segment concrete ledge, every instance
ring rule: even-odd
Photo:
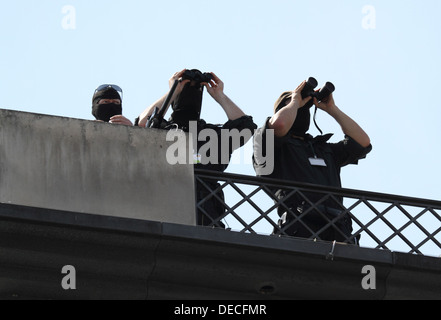
[[[99,122],[21,112],[0,109],[0,202],[27,206],[93,214],[192,225],[196,224],[193,165],[170,165],[166,158],[167,149],[173,142],[166,141],[166,131],[108,124]]]

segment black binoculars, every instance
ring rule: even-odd
[[[211,73],[203,73],[200,71],[196,69],[191,69],[193,70],[185,70],[185,71],[182,77],[183,80],[189,80],[194,81],[198,84],[200,84],[206,82],[210,82],[213,78]]]
[[[318,101],[322,101],[328,98],[335,90],[335,86],[330,82],[326,82],[325,86],[319,91],[315,91],[314,89],[318,86],[318,83],[316,79],[312,77],[310,77],[307,81],[305,86],[301,93],[302,94],[302,98],[304,99],[308,97],[317,98]],[[313,103],[313,101],[312,100],[307,103],[306,107],[312,107]]]

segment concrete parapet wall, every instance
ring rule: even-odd
[[[191,225],[195,225],[195,202],[193,165],[170,165],[166,160],[167,149],[173,142],[166,142],[166,131],[117,125],[85,120],[51,116],[0,109],[0,202],[35,207],[94,214]]]

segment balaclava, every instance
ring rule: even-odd
[[[310,127],[310,123],[311,119],[310,109],[307,105],[298,110],[297,116],[295,121],[291,129],[290,128],[290,133],[295,135],[301,137],[305,136],[308,131]],[[275,113],[287,105],[290,100],[291,102],[292,96],[292,92],[284,92],[279,98],[276,102],[274,107]]]
[[[100,100],[105,99],[118,99],[122,100],[121,95],[114,89],[110,87],[100,91],[96,92],[93,97],[92,104],[92,112],[93,116],[97,119],[105,122],[109,122],[111,117],[122,114],[122,101],[119,105],[114,103],[108,104],[98,104]]]
[[[186,84],[176,101],[172,106],[173,112],[171,116],[171,121],[177,124],[181,127],[188,128],[189,124],[188,125],[189,121],[196,121],[200,120],[201,109],[202,105],[203,91],[203,86],[199,83],[191,82]]]

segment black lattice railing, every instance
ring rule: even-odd
[[[351,236],[346,237],[344,242],[352,243],[355,238],[360,238],[359,246],[433,256],[441,256],[441,201],[437,201],[384,194],[356,190],[332,188],[307,184],[293,183],[284,181],[232,174],[195,170],[195,177],[198,187],[204,189],[205,197],[197,200],[197,207],[201,214],[210,217],[209,213],[204,210],[204,203],[214,198],[220,204],[225,206],[225,214],[217,219],[210,218],[210,225],[215,226],[220,222],[233,231],[239,232],[287,236],[286,230],[289,226],[280,227],[278,222],[280,218],[278,212],[279,207],[288,212],[292,209],[275,195],[275,191],[283,189],[286,195],[285,199],[295,196],[303,200],[307,205],[307,209],[297,216],[295,222],[299,222],[313,210],[319,213],[324,204],[332,203],[340,209],[341,215],[333,217],[322,215],[326,221],[326,225],[319,230],[313,230],[311,239],[319,239],[322,232],[327,228],[336,224],[343,215],[349,215],[353,221],[353,230]],[[315,200],[311,201],[309,196],[313,194]],[[225,198],[218,193],[222,190]]]

